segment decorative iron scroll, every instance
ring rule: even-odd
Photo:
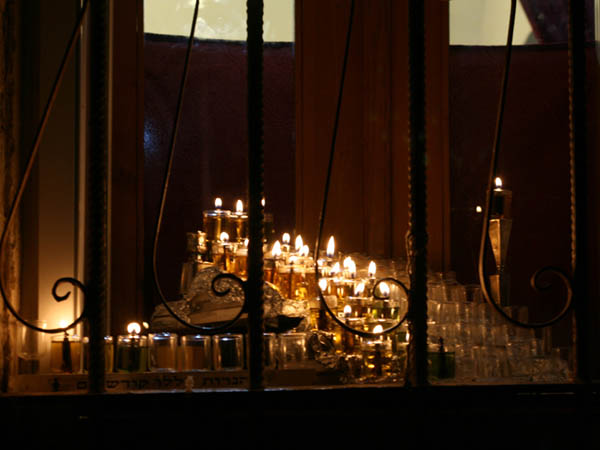
[[[176,140],[181,117],[186,82],[189,70],[189,66],[199,7],[199,0],[196,0],[191,29],[188,42],[183,72],[179,90],[174,123],[171,137],[168,162],[165,171],[162,193],[155,231],[152,257],[153,275],[154,283],[162,303],[171,316],[175,318],[179,323],[196,331],[200,334],[205,334],[210,335],[222,332],[232,327],[247,310],[247,282],[232,274],[226,273],[218,275],[211,281],[211,289],[215,295],[222,297],[228,294],[231,289],[220,290],[218,287],[220,280],[227,279],[237,283],[241,286],[244,292],[244,302],[240,310],[235,317],[223,325],[211,327],[195,325],[187,321],[181,317],[170,307],[161,287],[158,277],[157,260],[157,250],[163,216],[174,157]]]
[[[81,29],[88,10],[89,0],[84,1],[60,65],[41,118],[27,162],[14,199],[11,205],[3,232],[0,239],[0,252],[3,251],[10,227],[22,198],[26,184],[31,174],[32,168],[39,150],[40,143],[48,121],[49,115],[55,102],[57,94],[65,73],[67,64],[70,60],[81,34]],[[71,323],[64,327],[46,329],[35,326],[19,315],[10,302],[6,293],[3,280],[0,275],[0,293],[5,306],[20,323],[29,328],[39,332],[52,334],[64,332],[77,326],[87,315],[85,300],[86,288],[82,282],[72,277],[63,277],[55,281],[52,290],[52,296],[58,303],[70,297],[71,290],[61,295],[57,292],[60,285],[69,284],[83,292],[84,304],[81,314]]]
[[[350,10],[343,62],[334,123],[331,146],[324,191],[323,201],[319,219],[318,231],[313,258],[316,263],[319,258],[320,244],[322,237],[332,172],[333,163],[335,154],[337,135],[343,95],[346,71],[354,17],[355,5],[355,0],[351,0]],[[318,291],[319,300],[321,304],[335,323],[348,332],[367,338],[376,338],[394,331],[399,328],[406,319],[408,312],[394,325],[385,329],[379,333],[375,333],[358,330],[346,324],[335,315],[327,303],[323,295],[321,288],[319,286]],[[388,281],[400,287],[409,298],[410,296],[410,291],[402,282],[392,277],[388,277],[377,281],[376,286],[385,281]],[[315,265],[315,275],[317,287],[320,276],[319,266],[317,262]]]
[[[506,96],[511,59],[513,34],[515,20],[516,0],[511,0],[511,7],[507,43],[506,57],[500,98],[499,102],[494,144],[493,145],[487,189],[478,263],[478,274],[483,296],[490,305],[506,320],[516,326],[531,329],[549,327],[564,318],[572,307],[573,293],[572,284],[568,275],[558,268],[548,266],[537,270],[530,279],[531,286],[537,292],[549,289],[549,285],[543,285],[539,282],[542,274],[551,273],[558,276],[567,289],[567,297],[564,307],[555,317],[543,322],[524,322],[511,317],[498,303],[490,293],[489,282],[484,272],[484,264],[487,253],[486,241],[489,230],[489,224],[492,212],[493,184],[496,174]],[[575,222],[575,211],[572,205],[572,222]],[[573,157],[571,153],[571,165],[573,165]],[[574,189],[573,181],[570,188]],[[574,199],[572,194],[571,199],[573,204]],[[571,132],[570,139],[574,138]],[[576,248],[572,247],[572,253]]]

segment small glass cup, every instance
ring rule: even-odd
[[[163,332],[150,335],[150,356],[149,363],[151,371],[176,371],[177,365],[177,360],[176,356],[177,352],[177,335],[169,332]]]
[[[209,336],[197,335],[189,335],[181,337],[182,355],[182,369],[185,371],[206,371],[211,369],[212,363],[211,340]]]
[[[243,352],[243,338],[241,334],[222,334],[213,336],[213,360],[215,370],[240,370],[244,367]]]
[[[147,336],[131,335],[119,335],[117,338],[117,343],[115,363],[115,370],[118,372],[129,372],[131,373],[144,372],[148,370],[148,340]]]
[[[283,369],[301,368],[306,364],[306,337],[304,333],[286,333],[280,335],[280,364]]]
[[[35,374],[40,372],[40,362],[42,357],[47,353],[49,343],[48,334],[36,331],[20,323],[18,324],[17,345],[18,369],[18,374]],[[45,321],[36,320],[29,322],[40,328],[45,329],[47,325]]]
[[[79,373],[81,370],[81,359],[82,355],[81,346],[81,340],[79,336],[75,335],[63,335],[54,335],[51,340],[50,363],[50,371],[56,373]]]

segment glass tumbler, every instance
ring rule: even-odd
[[[285,369],[300,368],[304,366],[306,359],[306,337],[304,333],[286,333],[280,335],[280,357],[281,367]]]
[[[184,371],[203,371],[210,370],[212,366],[211,357],[211,340],[209,336],[199,335],[187,335],[181,337],[182,355],[183,360],[182,365]]]
[[[241,334],[223,334],[213,336],[213,360],[215,370],[240,370],[244,367],[243,352],[243,338]]]
[[[164,332],[162,333],[150,334],[150,357],[149,362],[151,371],[175,371],[177,367],[176,352],[177,354],[177,335],[172,333]]]

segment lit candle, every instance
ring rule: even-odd
[[[283,233],[282,237],[281,252],[285,254],[289,253],[290,249],[290,242],[291,238],[290,234],[286,232],[287,233]]]
[[[303,240],[301,236],[302,235],[298,235],[295,240],[295,250],[298,254],[299,253],[303,246]]]
[[[502,188],[502,179],[499,177],[495,177],[495,188],[493,192],[491,216],[494,219],[502,218],[507,219],[511,218],[512,191]]]
[[[279,241],[275,241],[273,245],[270,253],[270,257],[265,258],[268,264],[265,264],[265,279],[268,279],[270,283],[273,283],[277,264],[279,258],[281,257],[282,253],[281,249],[281,245]]]
[[[328,242],[327,248],[326,251],[326,256],[329,258],[333,258],[335,254],[335,241],[333,236],[331,236]]]
[[[232,217],[233,224],[235,225],[233,230],[235,234],[234,241],[240,243],[246,239],[248,235],[248,215],[244,211],[244,206],[242,200],[237,200],[236,205],[236,210]]]
[[[119,335],[117,341],[116,372],[136,372],[147,371],[148,367],[148,353],[147,336],[140,336],[141,328],[140,323],[132,322],[127,325],[127,335]]]
[[[211,241],[215,241],[223,231],[228,230],[231,212],[227,210],[222,210],[222,199],[217,197],[214,202],[215,208],[214,210],[207,210],[203,212],[203,222],[204,230],[206,233],[206,238]]]
[[[376,270],[376,264],[374,261],[370,261],[368,268],[368,277],[371,278],[375,278]]]

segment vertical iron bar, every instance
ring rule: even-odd
[[[587,265],[583,263],[586,257],[588,243],[586,237],[587,218],[586,203],[587,176],[586,171],[587,154],[586,141],[586,121],[585,94],[586,72],[585,49],[585,24],[584,20],[585,2],[578,0],[569,0],[569,107],[570,151],[571,213],[571,260],[574,284],[574,303],[575,313],[574,318],[573,337],[575,356],[575,373],[578,380],[584,382],[590,382],[588,336],[589,330],[587,288]]]
[[[262,202],[263,194],[263,38],[263,0],[247,0],[247,28],[248,64],[247,74],[248,88],[247,98],[248,130],[249,206],[249,230],[248,275],[246,290],[248,310],[249,336],[249,357],[248,361],[250,386],[250,390],[259,390],[263,388],[263,333],[264,329],[263,312],[263,210]]]
[[[408,269],[410,280],[409,313],[408,312],[410,338],[408,350],[406,384],[410,386],[421,386],[427,384],[427,291],[427,254],[426,179],[425,105],[425,55],[424,2],[420,0],[410,0],[408,4],[409,12],[409,175],[409,228],[407,238]]]
[[[105,389],[105,371],[104,338],[106,330],[107,229],[108,128],[108,44],[109,10],[108,0],[92,0],[90,13],[90,103],[89,126],[89,153],[87,177],[88,190],[87,199],[88,222],[87,227],[86,271],[87,301],[89,323],[90,343],[89,393],[102,393]]]

